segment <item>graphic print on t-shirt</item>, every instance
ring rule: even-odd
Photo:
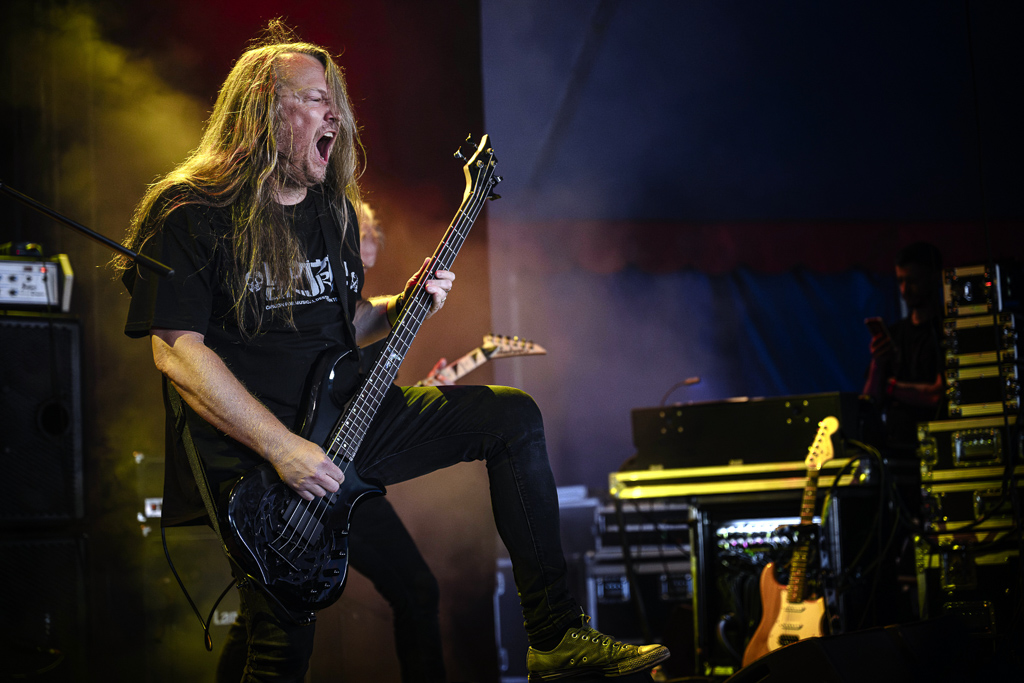
[[[265,263],[262,270],[247,276],[247,287],[253,294],[262,290],[266,310],[292,305],[297,306],[323,301],[336,302],[338,297],[334,294],[335,280],[329,256],[326,255],[321,259],[296,264],[292,270],[292,276],[295,281],[294,299],[285,300],[286,290],[270,280]]]

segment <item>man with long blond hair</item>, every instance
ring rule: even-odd
[[[359,195],[356,182],[357,130],[341,71],[324,48],[296,41],[273,25],[270,39],[242,54],[222,88],[199,147],[184,163],[148,190],[135,216],[125,243],[175,268],[175,277],[161,280],[119,262],[132,297],[125,333],[150,338],[156,367],[164,374],[169,414],[164,524],[205,522],[205,507],[186,455],[197,452],[202,478],[216,501],[244,473],[268,461],[282,481],[307,502],[335,493],[346,476],[321,447],[296,433],[308,376],[323,352],[358,349],[388,334],[405,298],[401,295],[364,299],[357,222],[351,204]],[[541,414],[530,397],[517,389],[484,386],[390,387],[377,410],[354,463],[359,474],[388,486],[464,461],[485,460],[496,526],[511,556],[529,641],[528,666],[532,680],[553,680],[587,673],[617,677],[650,668],[670,655],[662,645],[627,646],[591,629],[568,588],[559,534],[557,495],[546,452]],[[314,622],[295,621],[247,576],[236,571],[246,647],[244,681],[302,681],[312,652]],[[452,272],[417,273],[431,297],[430,316],[440,310],[454,283]]]

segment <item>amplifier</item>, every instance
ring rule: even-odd
[[[1020,406],[1018,372],[1016,365],[1004,364],[950,368],[946,370],[948,413],[951,417],[968,417],[998,414],[1005,412],[1016,413]]]
[[[602,505],[598,509],[599,524],[595,550],[588,555],[586,595],[593,608],[591,625],[615,634],[616,638],[632,643],[649,642],[648,638],[667,645],[673,656],[661,666],[662,675],[670,678],[691,675],[695,672],[692,601],[693,585],[690,561],[690,506],[682,500],[669,498],[661,500],[631,500]]]
[[[828,416],[838,417],[843,435],[849,438],[860,438],[862,416],[861,403],[856,393],[834,393],[766,398],[743,398],[631,410],[633,439],[637,452],[622,469],[634,470],[678,468],[792,461],[804,461],[809,445],[814,441],[820,420]],[[836,458],[844,457],[842,439],[836,438]]]
[[[673,656],[661,665],[662,674],[676,681],[679,677],[692,675],[695,671],[693,599],[693,578],[689,558],[666,557],[656,560],[635,561],[628,569],[624,563],[603,561],[595,558],[588,567],[588,595],[595,605],[590,626],[614,634],[616,638],[628,643],[658,642],[667,645]]]
[[[596,560],[623,561],[623,546],[624,539],[633,558],[641,558],[649,556],[664,557],[677,555],[689,556],[689,528],[690,506],[683,498],[651,499],[635,498],[631,500],[619,500],[612,504],[602,505],[599,509],[596,542]]]
[[[964,621],[972,635],[991,636],[1012,631],[1015,620],[1014,612],[1020,600],[1020,575],[1019,550],[1015,548],[1012,537],[1006,535],[995,542],[980,544],[981,534],[975,536],[974,542],[954,542],[947,540],[924,539],[916,546],[918,601],[921,620],[947,615],[956,615]]]
[[[954,480],[944,477],[928,477],[922,484],[924,531],[929,534],[941,534],[953,538],[966,530],[991,535],[1003,533],[1014,526],[1013,502],[1011,495],[1003,495],[1002,468],[978,468],[977,472],[983,476],[976,479]],[[1021,493],[1020,475],[1024,473],[1024,467],[1017,466],[1014,488],[1009,491],[1013,497],[1019,497]],[[931,475],[952,475],[951,470]]]
[[[60,254],[50,258],[12,256],[0,255],[0,308],[40,309],[66,312],[70,311],[70,303],[73,274],[67,255]]]
[[[90,660],[102,660],[98,653],[90,651],[103,639],[89,630],[92,619],[89,596],[96,584],[89,581],[89,542],[84,536],[42,533],[38,535],[6,532],[0,536],[0,582],[8,588],[0,592],[0,659],[3,663],[0,680],[39,683],[110,680],[109,671],[105,676],[96,669],[90,670]],[[119,616],[135,615],[136,611],[128,604],[117,606]],[[98,604],[93,610],[104,610]]]
[[[1011,454],[1016,453],[1018,458],[1024,460],[1024,453],[1015,415],[999,416],[944,420],[918,424],[918,455],[925,473],[936,470],[983,467],[1005,463]]]
[[[1001,313],[993,315],[973,316],[945,319],[944,324],[944,343],[946,350],[946,368],[954,368],[965,366],[988,365],[1015,362],[1018,358],[1017,347],[1017,335],[1014,315],[1009,313]]]
[[[11,312],[0,315],[0,414],[0,452],[4,475],[0,482],[0,525],[9,527],[42,524],[60,524],[84,517],[84,441],[81,324],[75,317],[57,314],[46,316],[35,313]]]
[[[943,287],[946,316],[964,316],[1015,310],[1020,309],[1020,266],[1016,264],[996,264],[991,267],[984,265],[944,269]]]
[[[596,601],[596,613],[592,619],[592,625],[615,633],[616,637],[623,641],[638,644],[643,642],[642,628],[632,602],[638,595],[645,605],[647,616],[652,622],[650,626],[654,631],[660,633],[663,627],[662,622],[669,616],[670,604],[693,601],[693,587],[690,560],[686,557],[643,561],[633,564],[631,568],[633,579],[631,583],[625,564],[617,562],[592,561],[588,568],[588,594],[592,594]]]
[[[609,494],[623,501],[641,499],[776,492],[801,492],[806,486],[807,467],[804,461],[787,462],[674,469],[612,472],[609,476]],[[842,472],[852,462],[850,458],[832,458],[821,465],[818,483],[821,490],[834,486],[864,485],[872,482],[874,475],[869,465],[863,462],[851,471]]]

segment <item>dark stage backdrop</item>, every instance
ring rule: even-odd
[[[486,125],[500,151],[503,199],[490,208],[492,312],[495,328],[536,340],[549,354],[495,364],[496,379],[532,392],[543,410],[557,482],[605,489],[608,474],[634,453],[629,411],[658,404],[678,381],[698,375],[703,382],[671,392],[668,403],[860,390],[869,357],[865,316],[900,316],[892,264],[897,249],[917,239],[930,239],[955,267],[1024,255],[1021,155],[1024,151],[1021,127],[1024,12],[1016,5],[956,0],[908,2],[697,2],[596,0],[570,3],[482,1],[481,10]]]

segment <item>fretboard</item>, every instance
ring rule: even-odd
[[[435,271],[450,269],[470,230],[491,193],[491,188],[499,179],[494,176],[494,160],[488,153],[488,161],[480,161],[481,151],[486,141],[486,135],[479,150],[467,166],[467,175],[471,164],[476,164],[475,184],[471,177],[463,201],[420,279],[412,290],[408,292],[402,309],[378,359],[360,390],[341,419],[326,450],[329,456],[340,466],[353,460],[388,389],[395,379],[402,362],[432,305],[432,296],[425,288],[425,283]]]
[[[476,369],[488,361],[489,357],[482,346],[475,349],[457,360],[436,373],[437,377],[445,380],[449,382],[454,382]]]
[[[794,548],[791,561],[789,582],[787,592],[787,597],[790,603],[798,603],[803,601],[805,592],[806,572],[808,557],[808,538],[801,538],[799,544]],[[818,481],[820,473],[819,469],[809,469],[804,489],[801,508],[800,523],[804,532],[812,525],[816,504]]]

